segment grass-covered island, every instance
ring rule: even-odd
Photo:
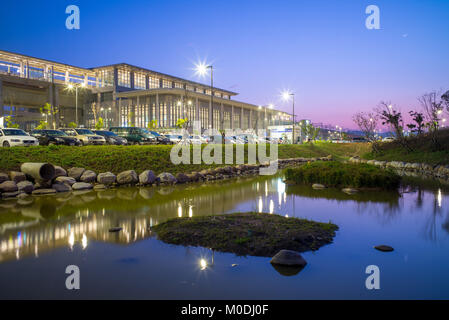
[[[257,213],[250,212],[186,218],[175,218],[153,227],[152,231],[156,232],[159,239],[170,244],[189,246],[198,246],[210,248],[217,251],[234,253],[240,255],[271,257],[283,249],[301,252],[318,249],[322,246],[331,243],[338,227],[331,223],[321,223],[303,219],[283,217],[275,214]]]
[[[309,163],[296,168],[290,168],[286,170],[285,174],[287,182],[311,184],[322,184],[328,187],[337,187],[367,189],[395,189],[399,187],[401,178],[398,174],[391,170],[386,170],[367,164],[356,164],[336,162],[320,162]]]

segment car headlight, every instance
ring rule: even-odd
[[[93,140],[93,137],[88,137],[88,140]]]
[[[64,140],[61,138],[56,138],[55,140],[59,142],[63,142]]]

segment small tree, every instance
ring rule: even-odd
[[[46,123],[45,128],[48,128],[49,126],[48,122],[48,118],[53,119],[54,117],[58,112],[58,110],[54,110],[51,105],[50,103],[46,103],[43,107],[40,108],[40,111],[43,116],[44,114],[46,118],[45,123]],[[56,124],[53,120],[53,129],[55,129],[56,128]],[[42,125],[42,120],[41,123]]]
[[[304,122],[301,126],[301,131],[302,135],[306,136],[309,140],[309,142],[314,141],[315,141],[320,131],[320,128],[313,126],[313,124]]]
[[[388,125],[403,148],[408,151],[412,150],[406,140],[404,136],[404,129],[402,116],[401,112],[395,110],[390,102],[381,102],[378,107],[376,111],[378,114],[381,121],[382,121],[382,125]]]
[[[409,124],[407,124],[407,126],[411,131],[412,132],[418,134],[416,135],[421,135],[423,132],[425,125],[424,117],[423,113],[422,113],[415,111],[410,111],[409,113],[415,123]]]
[[[79,126],[74,122],[70,122],[68,125],[69,128],[76,128]]]
[[[39,125],[34,128],[37,130],[42,130],[47,129],[48,124],[47,121],[45,121],[41,120]]]
[[[101,130],[104,126],[104,122],[102,117],[100,117],[99,116],[98,121],[95,125],[95,129],[97,130]]]
[[[431,137],[433,149],[438,151],[441,147],[438,137],[438,132],[443,111],[444,107],[444,101],[439,98],[439,94],[435,91],[433,92],[427,93],[418,98],[418,100],[420,103],[427,121],[426,126],[428,130]]]
[[[379,148],[378,143],[376,137],[376,132],[378,124],[379,119],[378,115],[372,113],[368,113],[360,112],[353,115],[353,120],[363,134],[366,140],[372,143],[372,148],[375,153],[379,152]]]
[[[14,123],[13,120],[14,119],[10,116],[5,117],[4,119],[6,123],[6,128],[19,128],[19,125]]]
[[[188,119],[187,118],[185,119],[178,119],[176,124],[176,128],[177,127],[181,129],[185,128],[186,127],[188,123]]]
[[[154,119],[154,120],[149,121],[147,127],[149,128],[147,129],[154,130],[156,129],[158,125],[158,121]]]

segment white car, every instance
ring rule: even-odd
[[[24,131],[20,129],[6,128],[2,128],[0,131],[0,147],[27,146],[38,146],[39,144],[38,140],[30,135]]]
[[[395,138],[393,137],[386,137],[381,141],[386,142],[391,142],[395,141]]]
[[[167,134],[163,136],[167,137],[172,143],[176,144],[182,141],[183,140],[183,136],[181,135],[177,135]]]

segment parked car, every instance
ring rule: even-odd
[[[0,146],[4,147],[21,146],[35,146],[39,145],[38,140],[34,137],[31,136],[23,130],[19,129],[7,128],[3,128],[5,129],[0,129]]]
[[[183,136],[181,135],[175,135],[169,134],[164,136],[166,137],[174,144],[181,142],[183,140]]]
[[[381,141],[386,142],[391,142],[395,141],[395,138],[393,137],[386,137]]]
[[[202,140],[202,137],[198,135],[193,135],[195,136],[190,136],[189,141],[192,144],[201,144],[206,143],[206,141],[205,143],[203,138]]]
[[[128,143],[127,139],[124,138],[119,136],[115,133],[110,131],[102,130],[93,130],[93,131],[96,135],[103,136],[106,141],[107,144],[112,145],[127,145]]]
[[[95,134],[90,130],[83,128],[61,128],[60,130],[67,134],[67,135],[78,139],[81,143],[81,145],[105,145],[106,141],[104,137]]]
[[[58,130],[47,130],[33,130],[29,133],[38,140],[40,145],[59,145],[76,146],[80,146],[81,142],[77,138],[68,136],[65,132]]]
[[[155,135],[158,144],[173,144],[173,143],[170,139],[165,136],[160,134],[157,132],[153,131],[149,131],[154,137]]]
[[[126,139],[130,144],[142,145],[147,144],[157,144],[157,140],[155,136],[150,133],[147,129],[131,127],[112,127],[109,131],[113,132],[119,136]]]
[[[361,137],[356,137],[352,139],[353,142],[358,143],[364,143],[369,141],[365,138]]]

